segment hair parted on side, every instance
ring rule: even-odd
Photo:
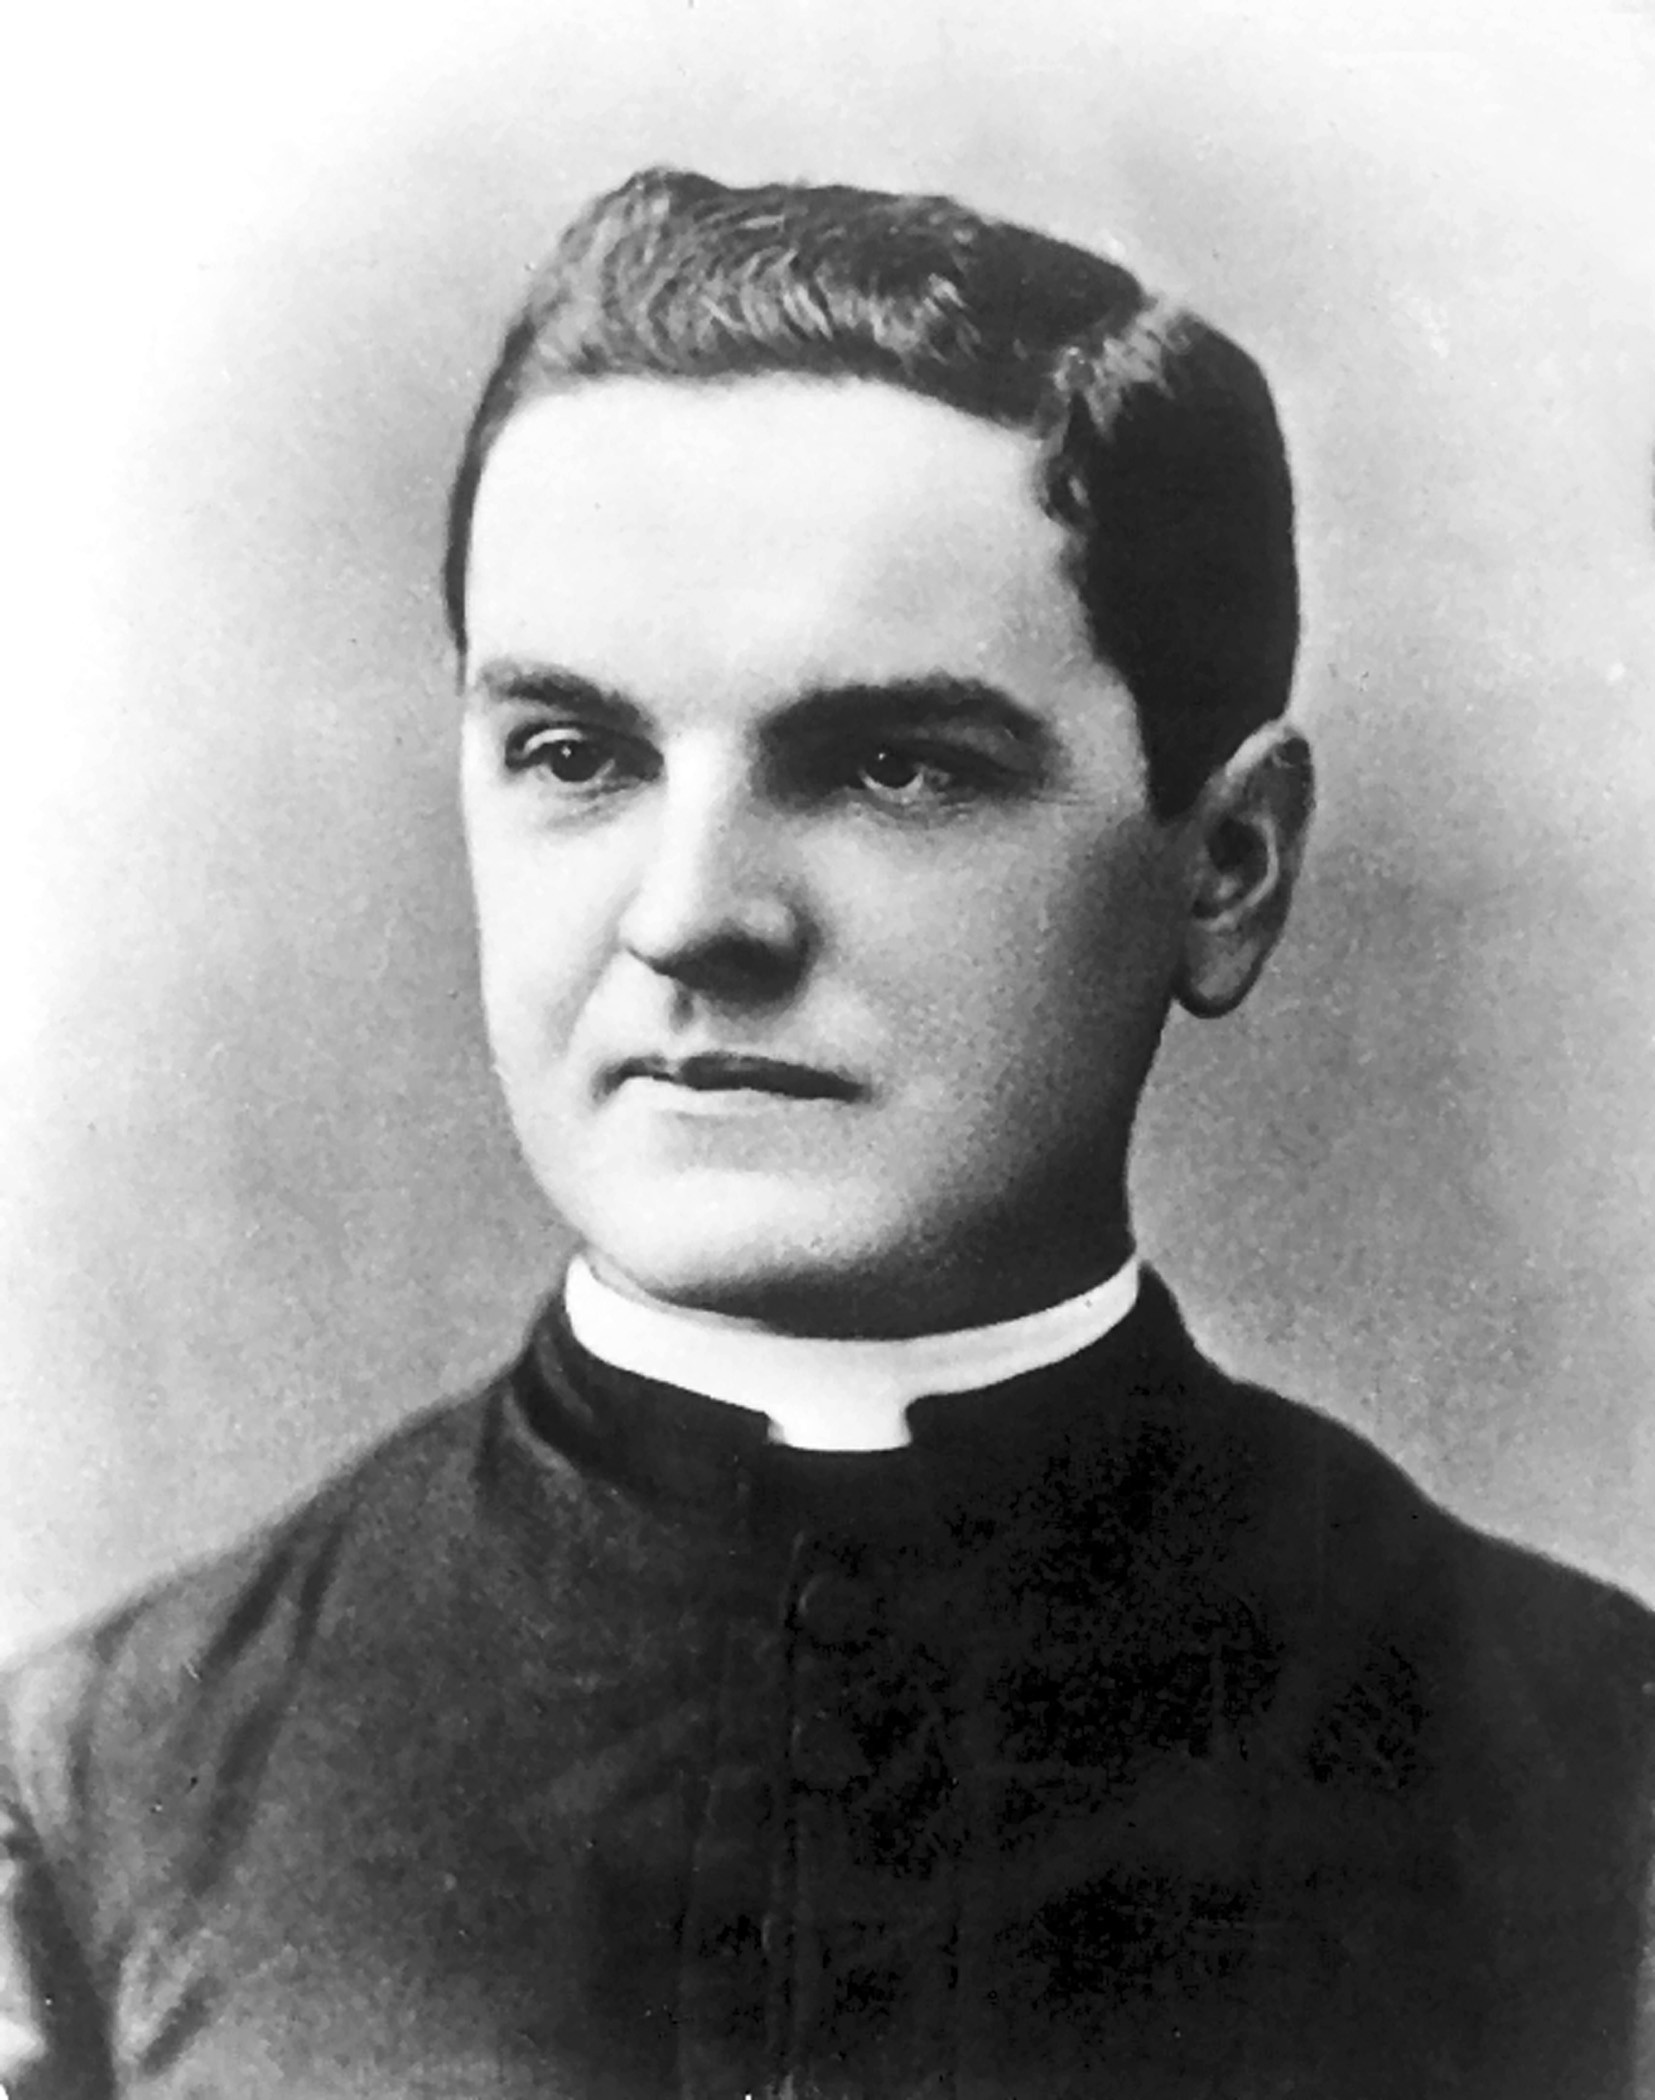
[[[465,442],[450,501],[444,584],[450,631],[464,653],[467,560],[474,499],[494,440],[515,410],[535,398],[601,379],[632,376],[708,382],[781,374],[893,384],[1035,438],[1040,460],[1036,499],[1071,532],[1071,569],[1098,653],[1124,677],[1137,706],[1155,809],[1164,818],[1188,808],[1213,767],[1287,703],[1299,630],[1292,486],[1270,390],[1252,358],[1193,314],[1151,294],[1122,266],[1045,234],[981,216],[944,197],[785,184],[733,189],[694,173],[649,168],[586,206],[536,273],[484,389]]]

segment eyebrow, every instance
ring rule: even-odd
[[[510,658],[489,659],[465,682],[465,696],[485,703],[572,707],[607,718],[614,725],[638,732],[648,726],[648,711],[620,689],[609,687],[560,667]]]
[[[912,727],[949,722],[988,727],[1012,738],[1031,758],[1047,755],[1054,741],[1050,727],[1032,709],[989,681],[938,672],[883,681],[856,681],[811,687],[780,703],[764,726],[821,737],[860,727]],[[628,693],[555,665],[505,658],[484,662],[466,688],[489,703],[574,707],[636,732],[648,728],[650,710]]]
[[[1009,737],[1031,757],[1045,755],[1053,742],[1051,729],[1033,710],[991,682],[942,673],[886,681],[849,683],[806,690],[780,710],[787,724],[808,734],[834,734],[849,728],[917,727],[947,723],[989,728]]]

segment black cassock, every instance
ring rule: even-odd
[[[10,2100],[117,2094],[186,2100],[743,2100],[1160,2100],[1160,2096],[1596,2100],[1640,2093],[1637,1997],[1655,1794],[1655,1618],[1612,1589],[1470,1531],[1348,1431],[1205,1363],[1154,1278],[1124,1324],[1081,1357],[989,1392],[916,1402],[904,1451],[830,1456],[769,1445],[762,1417],[610,1371],[581,1352],[553,1307],[517,1365],[480,1396],[419,1420],[259,1539],[13,1672],[7,1690],[13,1983],[0,2070]],[[1645,2010],[1643,2077],[1655,2081],[1655,2013]]]

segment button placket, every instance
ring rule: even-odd
[[[877,1587],[864,1577],[851,1574],[837,1563],[818,1568],[802,1585],[795,1609],[796,1623],[813,1643],[832,1649],[866,1646],[878,1636],[884,1619],[883,1600]]]
[[[766,1575],[750,1537],[730,1563],[715,1728],[705,1810],[692,1858],[680,1980],[679,2090],[683,2100],[725,2100],[730,2091],[767,2091],[780,2046],[783,2005],[778,1996],[778,1970],[787,1964],[792,1876],[790,1814],[778,1767],[787,1721],[787,1631],[774,1558]]]
[[[893,1573],[880,1557],[833,1540],[819,1542],[796,1558],[800,1577],[790,1617],[791,1754],[798,1875],[790,2065],[807,2077],[831,2063],[849,2095],[865,2075],[879,2085],[951,2059],[949,2032],[954,1897],[945,1831],[951,1787],[944,1765],[942,1706],[934,1661],[922,1645],[911,1652],[899,1634]]]
[[[789,1736],[794,1779],[816,1793],[841,1793],[872,1777],[874,1765],[856,1724],[849,1677],[878,1633],[881,1615],[878,1591],[833,1556],[815,1566],[800,1583],[791,1615],[796,1632],[792,1661],[793,1715]]]

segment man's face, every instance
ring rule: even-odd
[[[881,384],[772,379],[690,384],[627,379],[592,383],[521,409],[498,439],[478,492],[471,556],[464,787],[490,1037],[520,1139],[545,1192],[612,1279],[667,1299],[814,1332],[898,1333],[1007,1317],[1085,1287],[1123,1256],[1126,1137],[1174,979],[1190,887],[1180,831],[1152,819],[1131,696],[1092,652],[1062,561],[1064,535],[1035,502],[1030,440]]]

